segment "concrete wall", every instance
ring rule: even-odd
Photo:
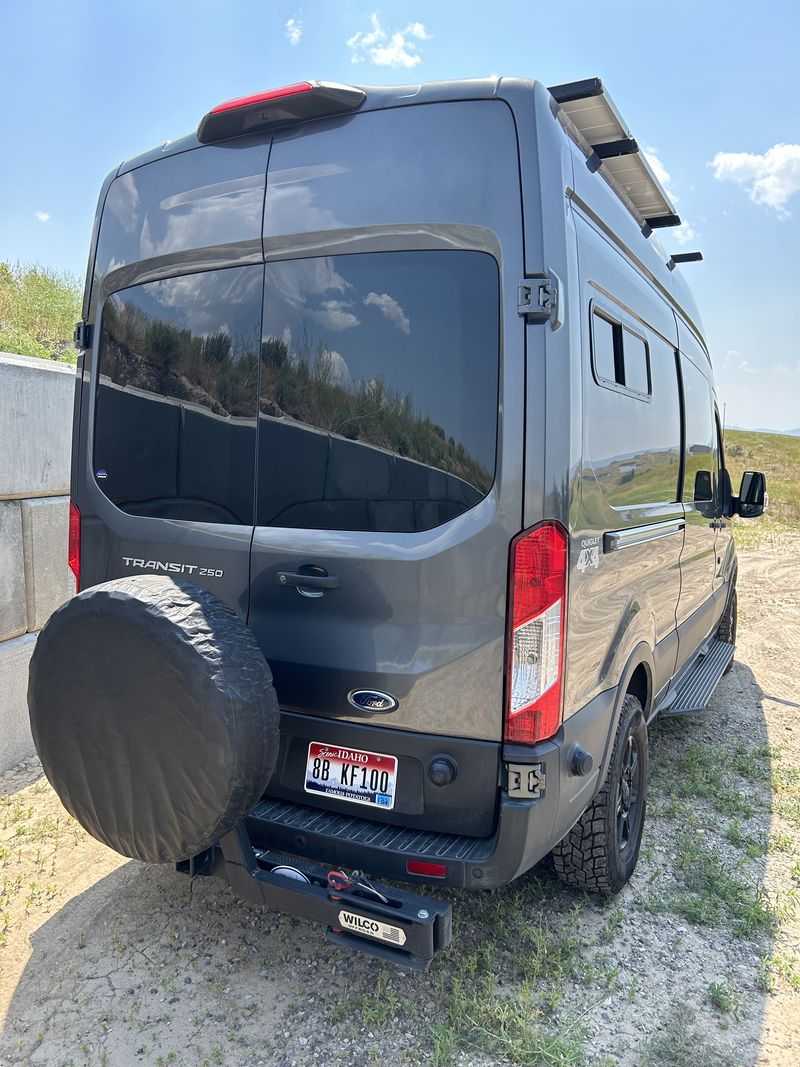
[[[67,563],[69,467],[75,367],[43,360],[0,353],[0,772],[33,753],[26,702],[28,665],[38,632],[52,611],[75,591]]]

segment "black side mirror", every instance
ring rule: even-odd
[[[736,511],[742,518],[753,518],[762,515],[768,503],[768,498],[766,488],[766,479],[763,472],[753,471],[746,471],[742,477]]]

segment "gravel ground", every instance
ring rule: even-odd
[[[720,684],[705,715],[656,724],[651,733],[651,806],[640,863],[632,883],[610,903],[566,892],[543,865],[503,890],[472,894],[453,892],[454,944],[424,976],[413,975],[327,945],[317,926],[242,903],[221,883],[125,861],[86,836],[63,810],[32,760],[0,779],[0,1064],[71,1065],[204,1065],[409,1064],[686,1065],[757,1064],[794,1067],[800,1062],[800,934],[796,910],[800,871],[800,670],[800,579],[796,562],[800,541],[795,535],[741,555],[739,644],[735,668]]]

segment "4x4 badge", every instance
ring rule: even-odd
[[[349,703],[360,710],[377,713],[384,713],[392,711],[398,707],[398,701],[392,696],[383,692],[368,690],[354,690],[349,693],[347,698]]]

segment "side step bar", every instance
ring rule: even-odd
[[[735,645],[713,638],[692,665],[685,677],[680,683],[671,702],[660,714],[666,717],[693,713],[703,711],[707,705],[710,697],[734,656]]]
[[[452,910],[449,904],[408,892],[375,884],[356,872],[351,876],[266,850],[254,848],[243,823],[198,857],[176,864],[178,870],[191,876],[210,875],[225,879],[237,895],[251,902],[324,923],[329,941],[417,971],[426,969],[437,952],[450,944],[452,933]]]

